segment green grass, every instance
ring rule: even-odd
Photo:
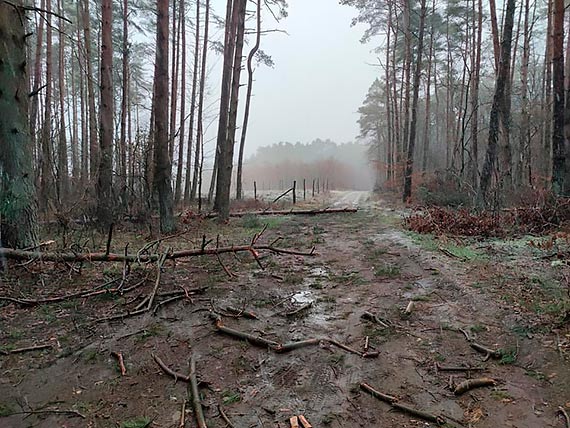
[[[227,390],[222,393],[222,401],[224,405],[230,405],[238,402],[241,401],[241,395],[237,392]]]
[[[391,263],[383,263],[382,265],[375,267],[374,272],[374,276],[379,277],[396,278],[401,275],[401,270],[399,266],[395,264]]]
[[[500,351],[501,355],[501,360],[500,358],[499,364],[504,365],[508,365],[513,364],[516,362],[517,358],[517,350],[514,348],[509,348],[505,349],[501,349]]]
[[[145,417],[138,417],[136,418],[130,419],[121,423],[121,428],[146,428],[150,426],[152,422],[151,418]]]

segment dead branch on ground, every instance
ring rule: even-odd
[[[184,375],[169,368],[168,365],[163,362],[157,355],[153,353],[152,356],[155,361],[164,372],[175,379],[176,382],[179,379],[185,382],[190,382],[190,376]]]
[[[369,385],[365,383],[361,383],[360,386],[361,389],[374,397],[392,406],[393,408],[430,422],[436,423],[438,425],[444,425],[445,421],[443,417],[434,415],[430,413],[420,410],[414,408],[410,405],[404,403],[400,403],[397,398],[380,392],[376,390]]]
[[[380,325],[381,326],[385,328],[389,328],[391,326],[391,322],[389,320],[385,319],[373,314],[370,312],[366,311],[361,315],[361,319],[367,320]]]
[[[469,379],[462,382],[454,388],[454,395],[460,395],[470,390],[481,387],[492,386],[496,386],[496,380],[489,378],[480,378],[476,379]]]
[[[326,209],[303,210],[285,210],[263,211],[237,212],[230,213],[230,217],[258,216],[283,215],[306,215],[311,216],[325,214],[353,213],[355,213],[359,210],[355,208],[324,208]],[[209,218],[216,218],[218,213],[212,213],[207,216]]]
[[[313,302],[308,302],[310,303],[307,303],[294,310],[285,313],[286,317],[294,317],[298,315],[302,312],[312,307],[313,306]]]
[[[226,414],[220,404],[218,404],[218,410],[220,414],[220,415],[229,428],[235,428],[235,427]]]
[[[198,426],[198,428],[207,428],[200,399],[196,374],[196,364],[195,359],[193,355],[191,355],[190,362],[190,380],[189,391],[192,402],[195,415]]]
[[[19,348],[15,349],[7,350],[0,349],[0,354],[5,355],[23,353],[51,348],[52,348],[52,344],[39,344],[41,345],[36,345],[27,347]]]
[[[38,260],[50,262],[126,262],[156,262],[163,256],[159,254],[123,254],[99,252],[90,253],[68,253],[46,252],[27,251],[9,248],[0,248],[0,257],[4,257],[17,260]],[[182,258],[192,257],[206,255],[216,255],[230,253],[248,252],[254,254],[260,250],[264,250],[279,254],[287,254],[303,256],[312,256],[316,255],[314,246],[310,251],[300,251],[281,248],[270,245],[242,245],[238,246],[233,246],[214,248],[205,248],[191,249],[172,252],[166,255],[166,260],[174,260]]]
[[[485,354],[484,362],[490,358],[498,359],[502,358],[503,354],[500,350],[496,350],[489,348],[474,341],[465,330],[461,329],[457,330],[462,333],[470,344],[471,347],[478,352]]]
[[[121,376],[125,376],[127,372],[126,369],[122,352],[116,352],[114,351],[110,354],[118,360],[119,368],[120,368]]]
[[[464,371],[468,372],[473,371],[483,371],[486,369],[483,367],[474,367],[467,365],[469,366],[442,366],[437,363],[435,364],[436,370],[437,371],[443,371],[460,372]]]
[[[49,409],[45,409],[43,410],[35,410],[15,412],[11,413],[5,416],[8,416],[23,414],[21,415],[45,414],[54,414],[67,415],[71,417],[79,417],[85,420],[86,416],[79,412],[75,410],[71,410]]]

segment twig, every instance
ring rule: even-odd
[[[285,313],[286,317],[294,317],[298,315],[302,312],[312,307],[313,303],[314,302],[309,302],[294,310],[289,312]]]
[[[298,349],[305,347],[317,345],[321,342],[322,339],[314,338],[312,339],[308,339],[300,341],[291,342],[283,344],[278,345],[274,350],[279,353],[283,353]]]
[[[234,315],[235,316],[242,316],[249,319],[254,319],[256,320],[260,318],[254,313],[250,311],[242,310],[235,308],[231,306],[225,306],[225,311]]]
[[[491,357],[495,359],[500,359],[503,355],[500,350],[494,350],[489,348],[474,341],[465,330],[461,329],[457,330],[462,333],[470,344],[471,347],[475,350],[486,355],[485,360],[489,359]]]
[[[26,347],[9,350],[4,350],[0,349],[0,354],[6,355],[13,354],[22,353],[45,349],[52,348],[52,344],[40,344],[42,345],[37,345]]]
[[[421,410],[416,409],[407,404],[399,403],[397,398],[380,392],[376,390],[369,385],[365,383],[361,383],[360,388],[374,397],[378,399],[391,405],[393,408],[409,414],[437,424],[441,425],[445,424],[445,420],[440,416],[436,416]]]
[[[168,304],[178,300],[184,299],[189,297],[188,295],[184,294],[179,294],[181,295],[176,295],[165,300],[161,302],[156,305],[153,311],[153,315],[154,313],[155,315],[160,307]]]
[[[220,332],[240,339],[245,340],[254,345],[260,346],[265,348],[269,348],[276,349],[279,345],[278,343],[261,337],[246,333],[227,327],[222,324],[221,320],[217,320],[215,324],[216,329]]]
[[[184,428],[185,426],[185,415],[186,405],[186,401],[183,401],[181,410],[181,414],[179,422],[179,428]]]
[[[125,376],[127,372],[126,369],[122,352],[113,352],[115,351],[111,352],[111,355],[117,358],[121,374],[121,376]]]
[[[352,348],[337,341],[333,339],[327,338],[329,339],[326,339],[329,343],[342,349],[350,353],[352,353],[361,357],[365,356],[364,355],[364,354]]]
[[[190,360],[190,383],[189,390],[196,419],[199,428],[207,428],[203,412],[198,389],[198,384],[196,376],[196,364],[195,359],[193,355],[191,355]]]
[[[164,372],[175,379],[175,381],[179,380],[179,379],[185,382],[190,382],[190,376],[187,376],[179,373],[169,368],[158,356],[153,353],[152,356],[155,361],[160,367]]]
[[[169,251],[167,250],[161,257],[157,262],[157,277],[155,282],[155,286],[148,300],[147,309],[149,311],[152,307],[157,291],[159,287],[162,268],[163,265],[166,259],[166,257]]]
[[[380,325],[385,328],[389,328],[391,323],[390,322],[390,321],[379,317],[367,311],[361,315],[361,319],[367,320]]]
[[[476,379],[469,379],[462,382],[454,388],[454,395],[460,395],[472,389],[482,387],[488,386],[492,386],[496,385],[496,380],[489,378],[480,378]]]
[[[442,366],[437,363],[436,364],[436,369],[439,371],[453,371],[451,372],[460,371],[482,371],[486,369],[483,367],[478,367],[464,366],[466,367],[460,366]]]
[[[227,426],[231,428],[235,428],[235,427],[229,419],[227,415],[225,413],[221,405],[219,404],[218,403],[218,408],[220,415],[227,425]]]
[[[71,410],[49,409],[45,409],[43,410],[35,410],[15,412],[11,413],[7,416],[22,414],[32,415],[33,414],[63,414],[71,416],[79,417],[85,420],[86,416],[79,412],[75,410]]]

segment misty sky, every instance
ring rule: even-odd
[[[261,48],[272,56],[276,66],[272,69],[261,65],[256,71],[247,144],[246,155],[254,153],[257,147],[284,141],[305,143],[317,138],[333,140],[340,143],[354,140],[358,133],[357,110],[361,104],[370,85],[379,72],[378,67],[371,66],[376,60],[375,54],[370,52],[373,46],[360,44],[360,40],[364,27],[350,27],[351,19],[357,14],[353,8],[339,5],[337,0],[289,0],[289,16],[277,25],[267,11],[263,17],[265,29],[278,28],[286,30],[290,35],[276,33],[267,35],[262,38]],[[215,6],[217,14],[223,11],[223,2],[217,1]],[[245,86],[241,93],[242,103],[245,96]],[[244,70],[242,81],[246,82],[247,74]],[[255,24],[250,21],[249,28]],[[217,66],[221,68],[221,60]]]

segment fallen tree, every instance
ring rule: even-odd
[[[259,211],[237,212],[230,213],[230,217],[258,216],[283,215],[316,215],[325,214],[348,213],[355,213],[359,210],[356,208],[324,208],[326,209],[302,210],[269,210]],[[206,216],[208,218],[215,218],[219,215],[216,213],[211,213]]]
[[[47,252],[31,251],[9,248],[0,248],[0,257],[17,260],[39,260],[53,262],[143,262],[157,262],[161,256],[160,254],[123,254],[100,252],[74,253],[70,252]],[[307,256],[311,256],[315,255],[315,247],[307,252],[281,248],[270,245],[253,245],[234,246],[211,248],[202,248],[168,252],[164,259],[169,260],[206,255],[217,255],[226,253],[249,252],[257,259],[258,257],[257,251],[262,250],[266,250],[274,253]]]

